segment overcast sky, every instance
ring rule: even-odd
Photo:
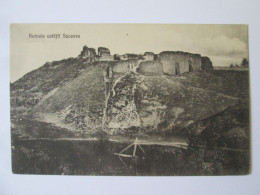
[[[41,66],[46,62],[50,62],[55,60],[59,60],[71,57],[77,57],[80,53],[84,45],[91,47],[97,48],[101,46],[106,47],[110,49],[111,54],[137,53],[138,54],[148,51],[159,53],[166,50],[175,51],[184,51],[194,53],[198,53],[204,56],[209,56],[214,66],[228,66],[232,63],[240,63],[243,57],[248,58],[248,29],[246,25],[190,25],[146,24],[66,24],[11,24],[11,49],[11,82],[14,82],[28,72]],[[73,39],[65,38],[55,39],[45,37],[50,34],[64,34],[62,33],[80,35],[79,39],[75,38]],[[45,34],[44,39],[29,38],[29,33],[34,34]]]

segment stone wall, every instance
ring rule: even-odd
[[[120,55],[118,54],[114,54],[113,58],[114,56],[114,60],[119,61],[120,59]]]
[[[193,71],[196,71],[201,70],[201,55],[197,54],[189,54],[191,55],[190,59],[192,63]]]
[[[99,47],[98,50],[98,55],[103,57],[104,56],[110,56],[110,50],[107,48],[103,47]]]
[[[130,71],[136,71],[141,62],[141,66],[138,71],[142,74],[149,75],[160,75],[164,74],[169,75],[176,75],[188,72],[198,71],[202,69],[205,70],[212,68],[212,63],[208,57],[203,57],[203,63],[202,60],[201,55],[197,54],[192,54],[187,52],[177,51],[164,51],[159,54],[155,54],[152,52],[145,52],[144,55],[130,54],[129,53],[122,55],[115,54],[114,56],[111,56],[108,48],[102,47],[98,47],[98,56],[94,48],[89,48],[86,46],[84,46],[79,57],[87,59],[93,59],[93,61],[113,62],[111,66],[113,71],[117,73],[124,73]]]
[[[198,54],[191,54],[186,52],[176,51],[178,52],[170,51],[164,51],[159,54],[159,59],[161,62],[163,66],[163,71],[165,74],[172,75],[180,74],[185,72],[196,71],[201,69],[201,56]]]
[[[209,70],[213,69],[213,66],[211,60],[207,57],[202,57],[201,60],[201,69],[204,70]]]
[[[116,57],[120,58],[118,59],[122,61],[128,60],[128,56],[126,55],[120,55]]]
[[[114,61],[114,56],[110,56],[112,55],[108,56],[102,56],[97,58],[99,62],[100,61]]]
[[[163,72],[163,66],[161,62],[157,60],[158,61],[149,61],[141,62],[137,70],[137,72],[143,75],[150,76],[157,75],[161,75],[165,74]]]
[[[138,67],[139,63],[138,60],[127,60],[125,61],[120,61],[116,62],[113,66],[113,72],[118,73],[122,73],[127,72],[131,70],[132,71],[136,71],[134,70]]]
[[[80,58],[95,57],[96,55],[96,50],[93,48],[89,48],[86,46],[84,46],[82,51],[81,52],[79,56]]]
[[[152,52],[145,52],[143,58],[145,61],[154,61],[154,53]]]
[[[123,57],[123,59],[132,60],[138,60],[139,58],[140,57],[136,54],[124,54]]]

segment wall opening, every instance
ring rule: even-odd
[[[175,74],[178,75],[180,74],[180,67],[178,62],[176,62],[175,65]]]
[[[109,65],[106,69],[106,77],[108,78],[112,78],[113,75],[112,70],[112,69]]]
[[[106,69],[106,77],[109,78],[109,65]]]
[[[112,78],[113,76],[113,71],[111,66],[109,66],[109,78]]]
[[[189,61],[189,72],[193,72],[193,65],[192,61]]]

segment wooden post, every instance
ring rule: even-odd
[[[136,138],[135,140],[134,147],[133,156],[134,158],[136,154],[137,142],[138,138]]]

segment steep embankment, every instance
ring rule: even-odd
[[[88,67],[76,78],[62,87],[54,94],[41,103],[33,109],[33,115],[39,120],[56,124],[58,126],[64,127],[68,129],[78,131],[82,131],[92,133],[101,128],[102,126],[103,110],[105,106],[106,94],[106,86],[104,80],[104,70],[108,63],[102,62],[104,63],[100,63],[92,65]]]
[[[146,76],[136,73],[128,73],[113,87],[114,95],[111,95],[108,101],[106,125],[110,130],[110,132],[133,132],[144,132],[155,131],[159,132],[166,131],[174,132],[185,127],[194,122],[222,111],[237,101],[237,98],[231,97],[227,95],[220,94],[217,92],[189,86],[185,85],[180,82],[179,78],[175,77],[169,79],[165,76]]]
[[[28,73],[20,79],[15,82],[11,84],[10,89],[11,87],[11,95],[10,93],[11,101],[11,106],[12,118],[17,116],[21,116],[23,115],[45,98],[52,95],[56,90],[75,78],[90,64],[90,58],[84,59],[69,58],[64,60],[59,61],[49,62],[37,69]]]
[[[29,73],[14,83],[11,84],[11,114],[13,127],[15,127],[15,123],[22,118],[50,123],[56,126],[79,132],[82,131],[87,132],[96,130],[101,127],[101,123],[103,115],[103,111],[105,99],[106,86],[104,78],[104,71],[110,62],[92,62],[91,58],[85,59],[69,59],[56,62],[48,63],[36,70]]]

